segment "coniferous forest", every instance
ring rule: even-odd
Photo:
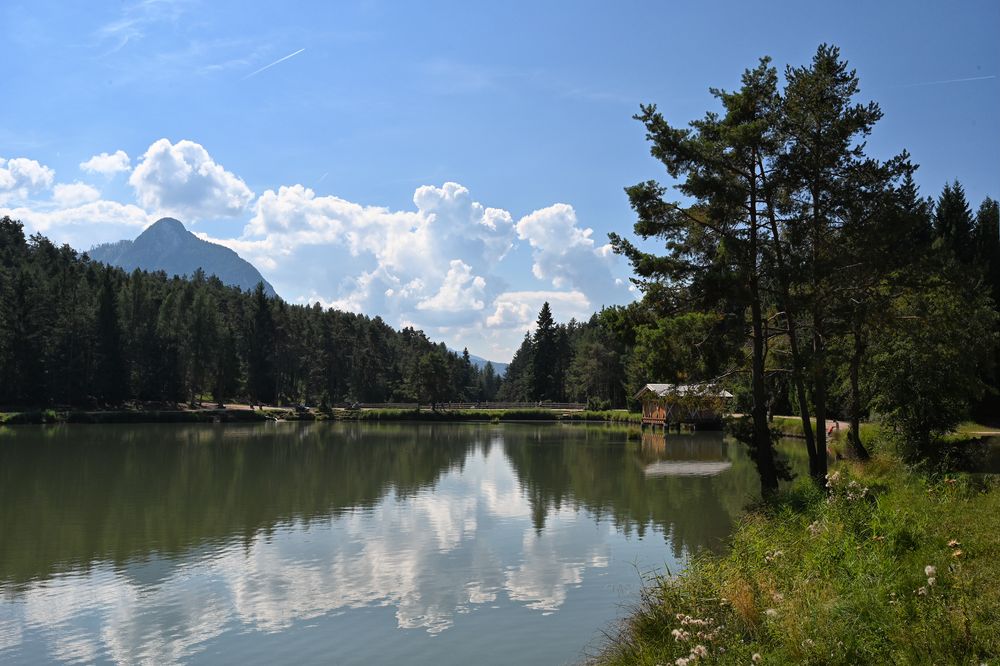
[[[501,381],[490,365],[477,370],[466,353],[456,354],[409,327],[398,332],[377,317],[296,305],[266,296],[261,285],[253,292],[244,292],[198,272],[188,279],[137,270],[129,273],[93,261],[68,246],[57,247],[42,235],[25,236],[21,223],[4,217],[0,222],[0,396],[0,404],[40,406],[114,406],[128,400],[155,402],[224,401],[238,398],[266,404],[304,402],[317,405],[350,402],[488,400],[494,397]]]

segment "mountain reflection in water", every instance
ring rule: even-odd
[[[493,646],[519,644],[519,662],[549,663],[571,660],[622,611],[638,583],[636,568],[676,567],[695,549],[720,549],[736,518],[760,486],[743,449],[716,434],[628,440],[626,430],[560,425],[353,425],[317,423],[197,426],[159,425],[24,427],[0,429],[0,661],[216,661],[314,659],[352,663],[389,659],[459,662]],[[649,474],[672,465],[709,465],[714,472],[703,474]]]

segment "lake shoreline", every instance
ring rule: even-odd
[[[908,468],[893,455],[879,452],[870,463],[842,463],[831,473],[827,493],[805,478],[746,515],[729,541],[730,549],[722,555],[699,554],[681,575],[654,578],[643,591],[641,601],[611,635],[594,664],[689,664],[705,657],[719,664],[774,663],[985,663],[1000,650],[996,621],[1000,614],[1000,596],[994,583],[998,574],[1000,486],[997,477],[960,474],[929,474]],[[845,618],[865,618],[863,623],[848,622]]]
[[[545,408],[527,409],[485,410],[377,409],[339,409],[299,411],[293,408],[267,407],[252,409],[245,406],[231,408],[209,409],[120,409],[104,410],[36,409],[0,412],[0,426],[58,424],[219,423],[245,423],[315,421],[447,423],[551,422],[566,423],[612,423],[639,426],[641,415],[620,410],[570,412]]]

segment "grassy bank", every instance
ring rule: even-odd
[[[832,476],[830,498],[802,478],[776,502],[749,514],[733,537],[731,548],[725,556],[696,555],[685,573],[651,579],[641,602],[597,661],[606,664],[725,664],[992,663],[1000,654],[1000,483],[995,477],[928,477],[907,470],[897,460],[881,457],[863,466],[844,463]]]
[[[36,410],[17,412],[0,412],[0,425],[13,425],[67,423],[100,424],[121,423],[218,423],[257,422],[281,418],[289,414],[284,410],[251,411],[247,410],[140,410],[65,411],[53,410]]]
[[[586,411],[570,411],[541,408],[507,409],[488,410],[484,409],[439,410],[421,409],[417,410],[397,409],[333,410],[330,417],[340,420],[373,421],[422,421],[455,422],[471,421],[480,422],[553,421],[567,422],[572,421],[612,423],[640,423],[640,415],[630,413],[624,410]]]

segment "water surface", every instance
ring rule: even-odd
[[[628,611],[645,572],[681,569],[688,554],[700,549],[720,550],[742,510],[760,487],[743,448],[714,434],[627,437],[626,430],[573,425],[378,425],[281,423],[252,425],[186,425],[28,426],[0,428],[0,663],[79,662],[156,663],[301,663],[552,664],[577,662],[600,647],[600,634]]]

